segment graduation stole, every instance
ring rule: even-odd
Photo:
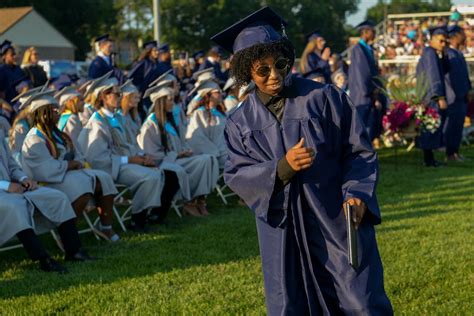
[[[117,122],[114,124],[118,124],[118,128],[113,126],[112,126],[111,122],[105,114],[103,112],[102,108],[96,113],[100,116],[110,132],[112,137],[112,143],[115,149],[117,150],[118,154],[123,156],[128,155],[128,148],[126,151],[127,145],[122,143],[122,139],[120,134],[123,130],[116,118],[112,122]]]
[[[57,160],[59,156],[59,152],[56,146],[56,143],[59,143],[64,146],[67,150],[72,151],[72,148],[68,148],[70,147],[67,141],[63,139],[63,138],[52,131],[52,138],[50,138],[46,132],[38,125],[36,127],[38,131],[38,135],[46,141],[46,145],[52,157],[53,156]]]
[[[64,129],[70,117],[73,113],[73,112],[69,110],[65,110],[61,115],[61,116],[58,123],[58,129],[62,132]]]

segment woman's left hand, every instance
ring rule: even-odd
[[[361,200],[357,198],[351,198],[344,202],[343,207],[344,213],[347,218],[346,209],[345,207],[348,203],[351,207],[352,205],[353,213],[353,220],[357,229],[359,226],[364,216],[367,209],[367,207],[365,203]]]
[[[21,183],[24,188],[28,191],[32,191],[37,189],[38,187],[37,183],[34,181],[30,179],[26,179]]]

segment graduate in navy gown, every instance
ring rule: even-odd
[[[444,136],[444,140],[446,147],[446,155],[448,161],[463,161],[463,157],[459,153],[459,149],[461,142],[464,122],[467,112],[467,97],[471,87],[471,83],[469,78],[468,69],[465,59],[461,50],[465,44],[466,36],[463,29],[457,25],[448,26],[449,46],[447,50],[447,55],[449,66],[449,71],[446,77],[446,95],[448,106],[446,114],[447,114],[446,120],[443,128]]]
[[[89,67],[88,74],[89,79],[95,79],[101,77],[109,72],[114,70],[112,61],[111,56],[113,49],[113,43],[111,38],[106,34],[96,38],[94,42],[96,47],[97,55],[91,63]]]
[[[9,103],[18,95],[17,87],[16,87],[20,80],[25,77],[25,74],[21,67],[17,65],[16,52],[10,41],[6,40],[0,45],[0,56],[3,62],[0,66],[0,87],[3,91],[0,91],[0,98],[2,98]]]
[[[171,54],[169,44],[165,43],[158,46],[159,57],[158,68],[158,76],[160,76],[171,69],[173,69],[171,61]]]
[[[156,41],[150,41],[143,44],[143,50],[139,57],[137,62],[134,65],[128,75],[129,79],[131,79],[133,83],[138,89],[143,96],[144,93],[152,81],[159,77],[158,68],[158,60],[159,54]]]
[[[378,175],[377,155],[372,149],[369,138],[355,108],[345,93],[331,85],[326,85],[292,75],[290,70],[294,62],[294,48],[289,40],[278,32],[286,23],[267,6],[212,37],[215,42],[234,54],[231,64],[231,73],[239,85],[247,84],[252,80],[256,86],[239,108],[228,116],[225,132],[228,154],[223,177],[229,187],[240,196],[256,215],[256,219],[265,288],[268,315],[393,315],[391,304],[384,290],[383,269],[376,242],[374,226],[382,221],[375,193]],[[359,243],[359,267],[356,271],[348,262],[347,249],[347,236],[343,203],[353,204]]]
[[[207,57],[203,63],[200,66],[198,70],[201,71],[209,68],[213,68],[214,70],[215,76],[217,80],[218,80],[220,84],[224,85],[228,78],[227,78],[226,74],[222,72],[220,63],[222,58],[221,50],[219,47],[215,46],[209,50]]]
[[[360,115],[368,131],[371,140],[377,139],[374,143],[378,143],[378,139],[382,132],[382,118],[387,106],[387,102],[386,98],[380,91],[381,83],[377,78],[380,74],[377,64],[374,50],[371,45],[375,38],[375,31],[374,24],[369,21],[364,21],[356,27],[360,33],[360,41],[351,49],[351,61],[348,74],[348,84],[350,96]]]
[[[325,83],[331,83],[331,71],[330,67],[329,60],[331,56],[331,49],[326,46],[326,41],[319,31],[315,31],[310,34],[306,36],[307,42],[306,48],[304,50],[300,60],[300,69],[303,74],[308,73],[317,69],[323,73],[324,77]]]
[[[449,65],[445,54],[446,44],[446,26],[441,27],[435,27],[430,29],[430,38],[429,46],[425,47],[419,60],[416,69],[416,74],[417,80],[426,80],[427,85],[429,86],[427,94],[424,98],[426,105],[434,108],[439,111],[441,116],[444,117],[447,106],[446,98],[445,75],[447,73]],[[416,141],[417,147],[423,150],[424,156],[424,164],[428,167],[438,167],[443,165],[435,159],[433,150],[443,147],[443,140],[442,127],[435,132],[421,132],[421,135],[417,137]]]

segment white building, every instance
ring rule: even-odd
[[[75,46],[64,36],[56,29],[32,7],[18,7],[14,8],[0,8],[0,43],[6,39],[10,40],[17,49],[21,55],[25,48],[32,46],[36,47],[41,59],[62,60],[74,60],[74,54]]]

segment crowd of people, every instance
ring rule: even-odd
[[[36,226],[46,222],[56,227],[64,244],[67,260],[77,261],[94,260],[81,246],[75,220],[91,202],[95,204],[100,219],[95,230],[105,239],[114,242],[121,238],[113,229],[113,206],[118,184],[127,187],[132,195],[132,215],[128,226],[130,230],[140,233],[146,232],[148,225],[163,223],[174,198],[183,201],[183,211],[191,216],[208,216],[206,196],[214,190],[227,157],[224,129],[228,117],[256,90],[254,82],[244,83],[229,72],[231,58],[224,60],[222,48],[214,46],[207,53],[199,51],[190,56],[182,52],[172,61],[170,45],[149,41],[143,45],[141,54],[130,70],[124,71],[115,65],[113,40],[106,34],[95,38],[96,57],[90,64],[88,78],[79,78],[65,74],[50,81],[39,65],[37,53],[33,47],[25,51],[22,66],[17,65],[16,48],[7,40],[0,45],[1,62],[0,69],[0,246],[16,236],[32,260],[39,261],[42,270],[64,272],[65,268],[49,256],[35,233]],[[299,63],[293,70],[293,75],[325,84],[333,84],[341,91],[348,93],[375,146],[382,132],[381,121],[389,103],[375,83],[379,74],[373,44],[376,38],[374,25],[367,21],[359,24],[360,40],[352,49],[350,66],[329,48],[323,35],[318,31],[310,33]],[[420,69],[428,72],[433,93],[429,97],[441,111],[447,110],[444,136],[448,139],[447,158],[462,161],[459,151],[461,122],[465,112],[467,91],[471,88],[467,72],[456,72],[464,66],[459,50],[464,46],[465,34],[460,27],[440,28],[430,28],[430,47],[435,47],[434,41],[448,41],[452,46],[447,52],[443,45]],[[425,165],[436,166],[431,144],[419,147],[425,150]],[[282,58],[274,64],[279,70],[291,67],[293,62]],[[423,47],[423,55],[433,50]],[[445,75],[450,78],[445,85],[444,80]],[[445,50],[447,55],[438,60]],[[438,67],[433,74],[433,64]],[[454,89],[453,96],[447,94]]]
[[[449,26],[453,25],[457,25],[463,28],[466,36],[466,44],[462,51],[469,56],[474,54],[474,32],[472,26],[467,22],[462,20],[459,13],[455,12],[449,17],[432,17],[417,19],[388,20],[385,34],[379,34],[377,41],[377,48],[379,59],[391,59],[404,58],[412,56],[419,56],[423,53],[423,48],[427,45],[430,39],[430,29],[436,27],[445,25]]]

